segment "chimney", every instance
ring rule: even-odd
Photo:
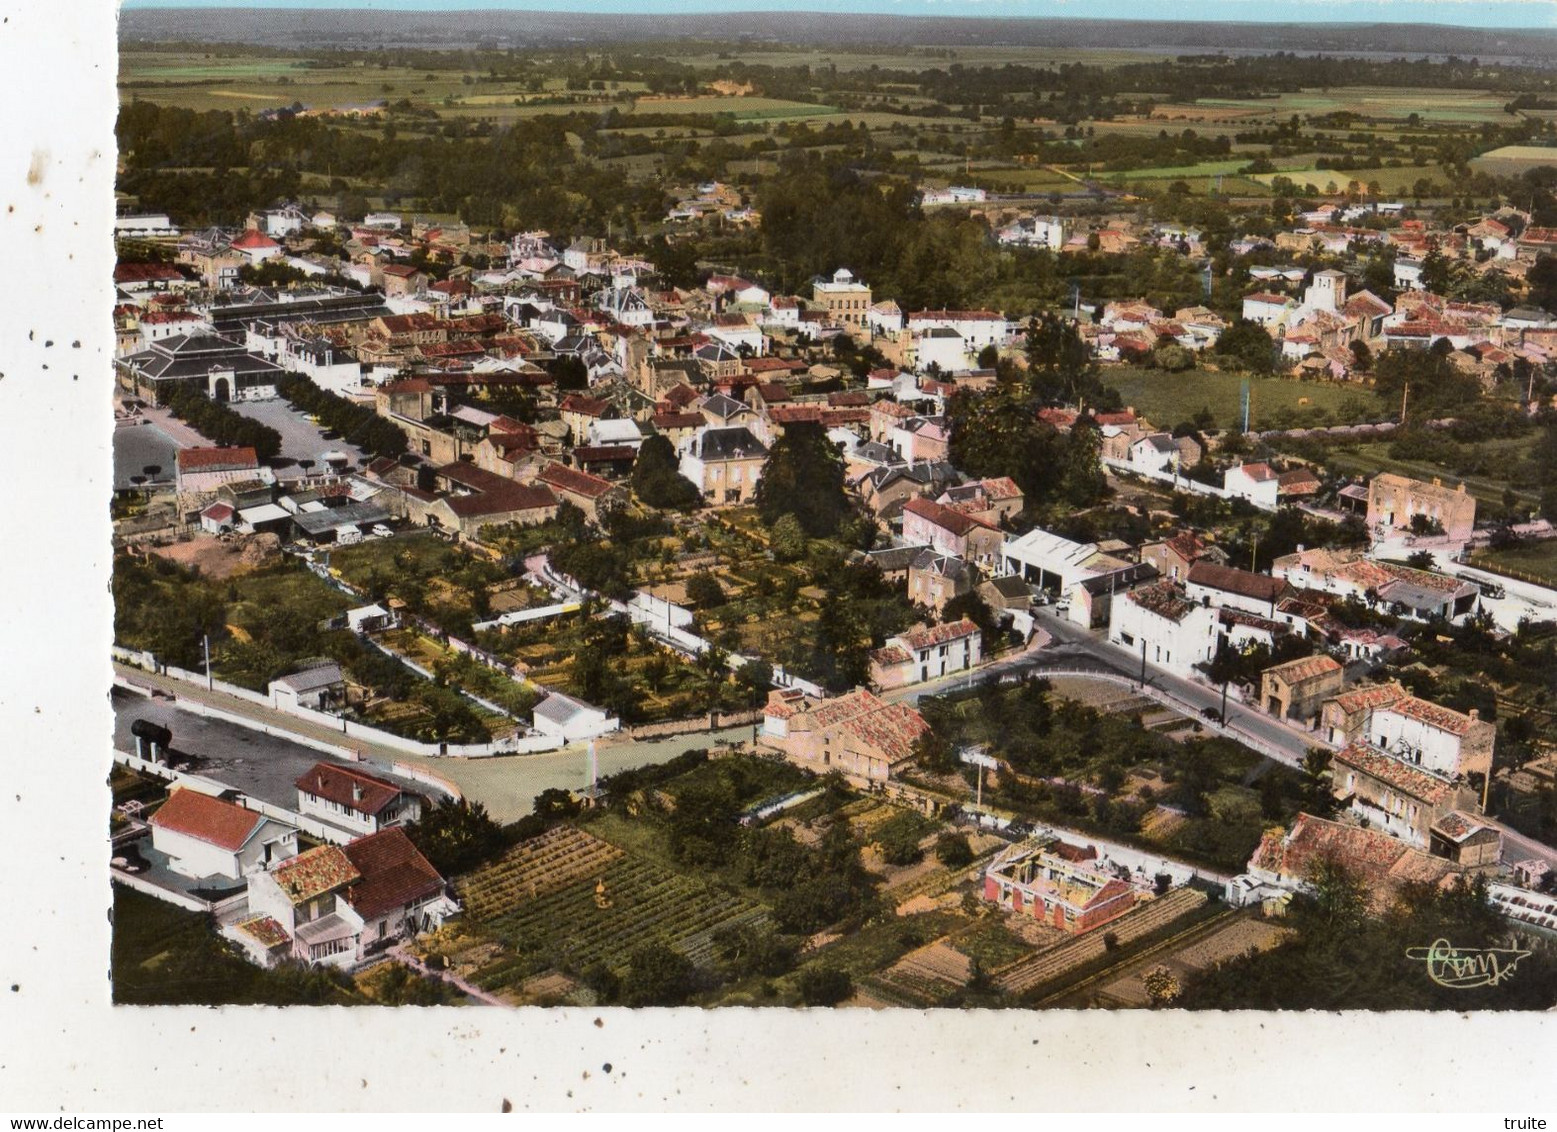
[[[353,802],[360,802],[363,796],[363,792],[360,783],[353,782],[352,789],[352,796]]]
[[[1479,720],[1479,709],[1472,707],[1467,713],[1469,718],[1473,721]]]

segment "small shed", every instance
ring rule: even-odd
[[[272,703],[279,711],[302,709],[324,710],[335,704],[344,702],[346,693],[344,676],[338,664],[325,663],[275,679],[269,686]]]

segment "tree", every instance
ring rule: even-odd
[[[710,571],[703,569],[696,572],[689,577],[686,584],[686,594],[689,601],[699,610],[707,610],[725,604],[726,596],[720,584]]]
[[[755,492],[755,503],[762,521],[771,528],[786,514],[793,514],[807,536],[824,539],[834,535],[851,510],[844,482],[844,467],[837,451],[819,423],[799,422],[789,425],[770,451]]]
[[[1149,972],[1144,978],[1144,988],[1154,1009],[1172,1004],[1180,996],[1182,989],[1178,980],[1166,966],[1160,965]]]
[[[797,561],[805,556],[807,539],[799,520],[793,513],[786,512],[777,519],[770,531],[770,545],[776,560],[783,562]]]
[[[848,999],[853,993],[852,979],[846,971],[832,966],[812,966],[802,970],[797,979],[797,985],[803,1002],[808,1006],[834,1006]]]
[[[630,482],[634,494],[648,506],[670,510],[688,510],[696,507],[701,499],[697,486],[679,472],[679,464],[673,447],[668,438],[658,434],[645,438],[633,467]]]
[[[961,868],[970,864],[975,857],[966,834],[947,832],[939,835],[935,845],[936,858],[948,868]]]
[[[623,1004],[632,1007],[684,1005],[696,989],[696,969],[688,958],[665,944],[653,943],[634,951],[629,961],[628,969],[621,981],[620,997]]]
[[[469,871],[502,852],[506,844],[501,826],[489,817],[484,806],[478,802],[444,799],[424,812],[420,820],[409,827],[407,832],[414,845],[441,874],[449,876]]]
[[[1047,311],[1041,318],[1029,320],[1026,330],[1026,354],[1029,386],[1033,396],[1046,403],[1076,403],[1096,382],[1096,368],[1091,351],[1081,337],[1075,324]]]
[[[1276,351],[1273,340],[1263,326],[1250,320],[1239,318],[1217,339],[1216,352],[1220,356],[1232,359],[1242,367],[1256,373],[1270,373],[1274,371]]]

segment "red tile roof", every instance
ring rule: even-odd
[[[1231,567],[1217,565],[1207,561],[1200,561],[1192,565],[1186,577],[1190,583],[1262,601],[1275,601],[1289,586],[1284,580]]]
[[[588,499],[598,499],[613,489],[614,485],[608,481],[583,471],[552,462],[541,471],[536,479],[562,492],[582,496]]]
[[[355,769],[320,761],[296,780],[295,785],[299,791],[314,795],[365,815],[376,815],[402,794],[402,789],[396,784]]]
[[[1332,760],[1335,767],[1350,767],[1373,778],[1400,793],[1434,806],[1446,800],[1454,787],[1450,780],[1428,772],[1417,766],[1363,743],[1354,743],[1333,754]]]
[[[276,241],[255,229],[249,229],[238,238],[232,242],[231,247],[242,250],[276,248],[281,247]]]
[[[247,469],[258,468],[257,454],[254,447],[240,447],[203,447],[180,449],[177,455],[178,470],[186,472]]]
[[[329,845],[312,849],[286,861],[272,871],[271,876],[286,897],[295,906],[360,879],[358,869],[339,846]]]
[[[438,894],[444,888],[444,879],[415,847],[402,829],[392,828],[349,843],[344,849],[344,854],[359,876],[347,892],[348,903],[367,921]]]
[[[233,804],[188,788],[176,788],[149,820],[152,826],[186,835],[230,851],[237,851],[250,839],[264,820],[262,815]]]
[[[957,621],[944,623],[933,626],[913,629],[899,635],[899,639],[912,649],[918,650],[945,644],[978,634],[979,630],[977,625],[967,618],[963,618]]]
[[[914,514],[959,537],[963,537],[973,530],[980,527],[992,529],[988,524],[962,513],[923,497],[915,497],[907,502],[904,507],[905,514]]]

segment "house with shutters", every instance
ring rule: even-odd
[[[236,880],[253,875],[298,853],[298,830],[277,820],[222,799],[185,787],[176,787],[147,821],[152,830],[152,848],[168,857],[169,869],[193,878],[222,877]]]
[[[714,504],[743,504],[752,501],[768,455],[768,449],[744,426],[708,427],[693,435],[680,452],[680,473],[697,486],[705,499]]]
[[[397,941],[436,928],[460,910],[442,878],[398,826],[340,845],[321,846],[299,855],[273,869],[253,875],[249,884],[250,932],[264,935],[272,942],[266,953],[284,955],[306,962],[351,968]]]
[[[982,659],[982,634],[971,620],[963,619],[932,626],[920,626],[886,640],[884,647],[871,653],[871,680],[875,686],[884,690],[935,679],[973,668]]]
[[[313,817],[362,835],[397,826],[412,824],[420,819],[426,801],[421,795],[407,790],[398,784],[349,766],[320,761],[296,780],[297,810],[301,815]]]
[[[998,560],[1005,537],[997,526],[921,496],[909,499],[903,506],[903,539],[906,543],[929,546],[940,554],[959,558],[971,563],[988,568]]]

